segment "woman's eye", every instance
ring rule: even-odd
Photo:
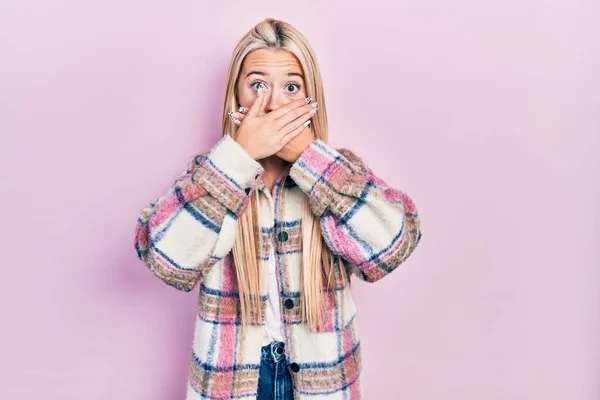
[[[289,93],[295,93],[300,90],[300,89],[299,85],[295,84],[287,84],[285,90]]]
[[[258,90],[261,87],[263,87],[263,89],[266,89],[267,87],[265,83],[261,81],[259,81],[252,83],[251,86],[254,90]]]

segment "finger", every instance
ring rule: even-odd
[[[275,119],[279,118],[288,112],[292,110],[303,106],[307,104],[307,103],[311,103],[313,99],[310,97],[306,97],[308,98],[298,99],[293,101],[270,112],[270,116]]]
[[[311,122],[310,118],[314,115],[314,113],[310,113],[302,116],[291,122],[281,129],[278,133],[282,138],[288,135],[289,133],[294,131],[300,127],[304,126],[304,127],[308,126]]]
[[[265,109],[270,97],[268,92],[264,89],[262,90],[266,92],[263,93],[263,100],[260,109],[258,113],[259,116],[267,114],[266,113]]]
[[[236,125],[240,126],[242,121],[244,120],[245,116],[245,115],[238,113],[233,113],[234,120],[233,121]]]
[[[229,110],[228,115],[233,123],[239,126],[241,123],[241,122],[245,116],[242,114],[235,112],[230,111]]]
[[[290,111],[283,116],[276,120],[276,128],[281,131],[287,132],[291,129],[293,129],[305,122],[306,120],[311,118],[318,110],[318,103],[312,103],[304,106]],[[290,124],[290,127],[286,126]]]
[[[257,115],[261,107],[265,97],[264,88],[260,87],[257,92],[257,96],[252,104],[249,109],[246,115],[251,116],[253,117]]]
[[[282,146],[286,145],[292,140],[304,131],[309,126],[311,121],[309,120],[305,122],[305,123],[294,129],[282,138],[281,141]]]

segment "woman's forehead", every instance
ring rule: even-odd
[[[291,73],[302,74],[302,68],[297,58],[291,52],[281,49],[261,49],[250,52],[245,58],[242,67],[243,78],[246,78],[248,74],[255,72],[259,72],[263,75],[267,76],[272,75],[282,75]]]

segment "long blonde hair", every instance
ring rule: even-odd
[[[312,129],[316,137],[327,143],[327,120],[326,105],[320,72],[314,52],[303,35],[288,23],[271,18],[267,18],[256,25],[242,37],[233,51],[228,70],[222,125],[223,135],[230,134],[234,139],[237,132],[237,125],[232,122],[227,112],[238,108],[237,93],[237,85],[244,58],[253,50],[274,48],[286,50],[295,55],[301,64],[305,77],[306,95],[312,97],[319,102],[319,112],[312,117]],[[346,280],[345,269],[340,259],[336,263],[321,234],[320,222],[311,211],[307,196],[303,206],[301,230],[302,230],[301,305],[302,320],[312,328],[319,329],[323,321],[324,313],[324,289],[335,290],[335,283]],[[238,220],[238,228],[232,251],[233,260],[236,270],[239,293],[242,330],[248,324],[259,324],[265,315],[261,298],[261,288],[264,278],[261,273],[259,257],[260,240],[258,216],[258,193],[256,190],[250,200],[248,207]],[[331,297],[337,301],[335,294]]]

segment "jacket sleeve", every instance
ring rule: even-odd
[[[413,252],[421,238],[420,221],[417,210],[411,198],[399,190],[389,186],[386,182],[374,174],[361,158],[348,149],[335,149],[317,138],[301,155],[290,168],[290,176],[308,196],[309,203],[314,214],[320,218],[322,234],[329,248],[351,265],[349,269],[362,280],[372,282],[379,280],[394,270]]]
[[[184,174],[177,179],[166,194],[142,208],[134,231],[134,245],[138,256],[154,275],[175,288],[185,291],[190,291],[215,263],[227,255],[233,246],[237,227],[237,218],[245,211],[250,197],[258,185],[259,178],[264,171],[263,167],[229,136],[225,135],[206,155],[199,154],[189,164]]]

